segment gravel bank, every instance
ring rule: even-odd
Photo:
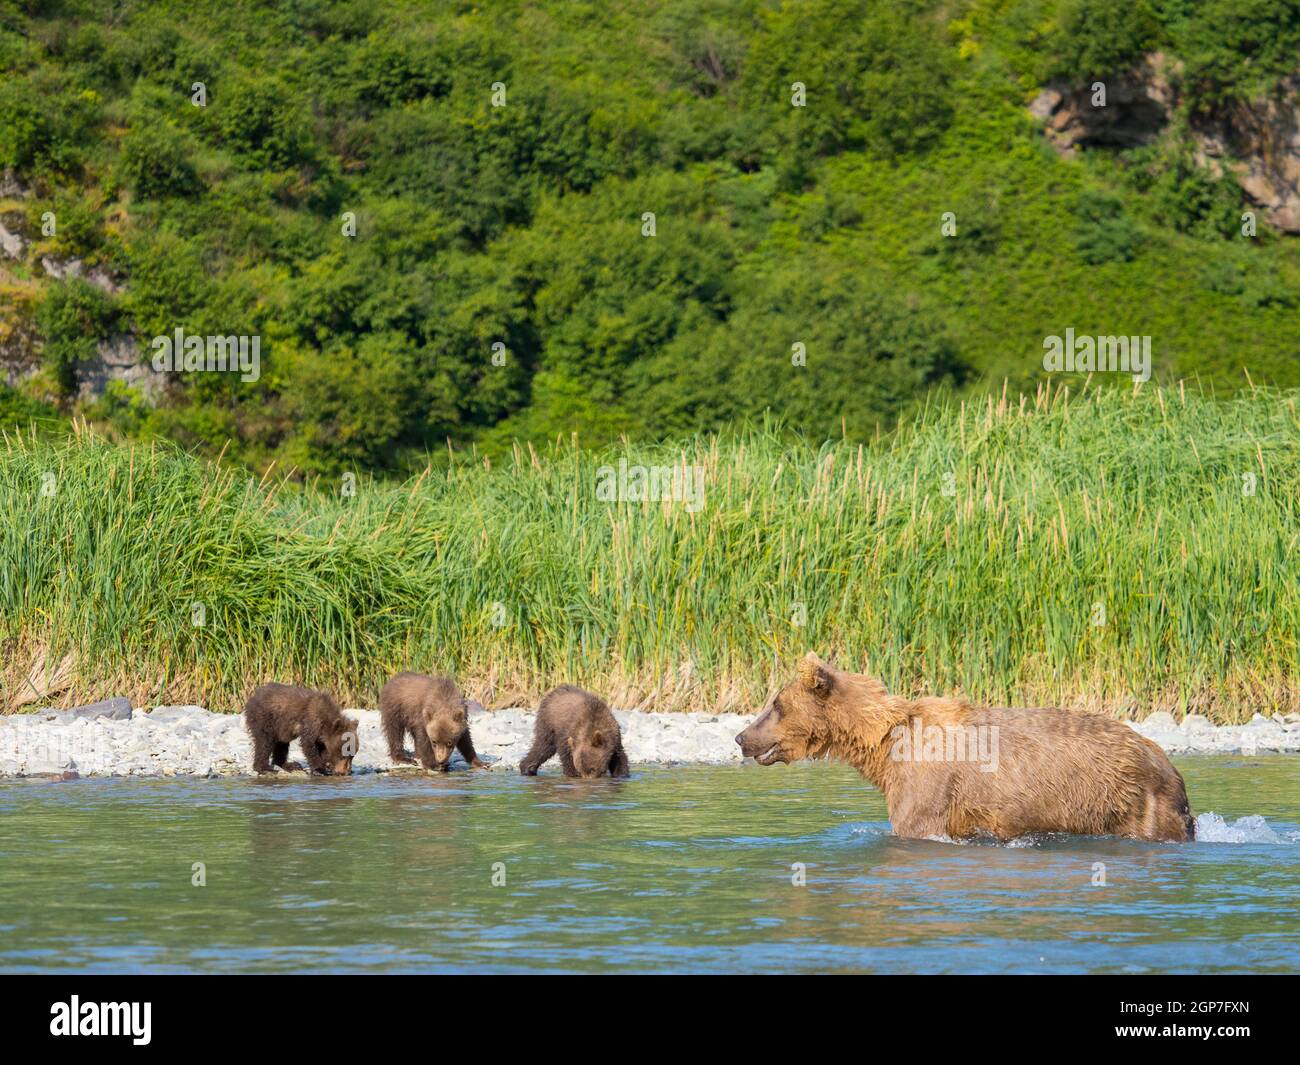
[[[229,776],[250,773],[251,745],[240,715],[213,713],[195,706],[168,706],[134,711],[117,702],[76,711],[0,716],[0,776],[39,776],[75,773],[81,776]],[[740,752],[733,738],[751,718],[747,715],[674,714],[616,711],[630,762],[644,764],[740,762]],[[1217,727],[1196,714],[1177,724],[1170,714],[1153,714],[1134,728],[1174,754],[1300,752],[1300,715],[1269,719],[1259,716],[1246,725]],[[494,771],[514,772],[531,741],[534,712],[529,710],[471,711],[470,722],[476,748]],[[348,710],[360,723],[360,748],[354,763],[355,773],[393,770],[380,732],[379,713],[374,710]],[[558,773],[554,760],[543,767],[542,773]],[[457,754],[452,768],[465,767]],[[295,743],[290,758],[300,757]],[[115,716],[105,716],[107,706]]]
[[[250,774],[252,748],[239,714],[221,714],[190,706],[168,706],[149,711],[135,710],[128,719],[53,713],[0,717],[0,776],[47,775],[72,771],[82,775],[179,775],[220,776]],[[741,760],[733,738],[749,720],[744,715],[670,714],[616,712],[630,761],[642,763],[721,762]],[[515,771],[531,743],[534,714],[531,710],[470,711],[470,727],[476,750],[494,771]],[[378,710],[347,710],[359,722],[360,733],[354,773],[393,770],[381,732]],[[291,748],[290,760],[302,760],[296,742]],[[554,760],[542,768],[543,773],[560,771]],[[458,754],[453,757],[453,769],[465,767]]]

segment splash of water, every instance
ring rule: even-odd
[[[1207,812],[1197,816],[1195,843],[1259,843],[1279,845],[1300,844],[1300,831],[1275,831],[1261,815],[1244,816],[1230,823],[1218,814]],[[1051,834],[1033,834],[1004,841],[1000,841],[987,837],[955,839],[946,835],[924,837],[929,841],[961,846],[999,846],[1013,849],[1038,847],[1047,839],[1051,838]],[[875,825],[852,826],[849,831],[852,836],[867,835],[875,837],[892,836],[892,830]]]
[[[1230,824],[1222,817],[1212,812],[1207,812],[1196,816],[1196,841],[1216,843],[1249,843],[1292,844],[1300,842],[1300,832],[1289,832],[1281,835],[1269,826],[1261,815],[1251,815],[1240,818]]]

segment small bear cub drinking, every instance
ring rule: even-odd
[[[532,747],[520,763],[520,774],[535,775],[542,764],[558,753],[566,777],[593,778],[607,773],[613,777],[628,777],[629,763],[622,744],[619,725],[604,700],[591,693],[572,685],[562,685],[544,696],[537,714]]]
[[[404,750],[405,734],[411,733],[418,762],[427,770],[447,771],[453,749],[458,750],[471,767],[487,768],[474,749],[468,724],[468,703],[455,683],[450,678],[429,676],[404,671],[389,680],[381,692],[379,703],[382,725],[392,761],[399,764],[414,764],[416,760]]]
[[[303,769],[300,763],[286,763],[290,742],[298,738],[311,773],[319,775],[350,775],[358,743],[358,725],[356,720],[345,717],[334,699],[327,693],[279,683],[270,683],[257,688],[246,702],[243,715],[254,745],[253,768],[256,773],[272,772],[272,766],[291,771]]]

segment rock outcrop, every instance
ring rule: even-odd
[[[1193,125],[1193,133],[1201,150],[1208,160],[1233,172],[1245,193],[1263,212],[1271,224],[1287,233],[1300,233],[1300,76],[1299,72],[1283,82],[1277,96],[1232,106],[1219,115]]]
[[[0,381],[9,387],[14,387],[39,372],[41,365],[39,353],[40,342],[35,325],[28,311],[20,310],[18,298],[11,293],[0,297]]]
[[[46,274],[58,280],[82,279],[111,295],[116,295],[123,291],[123,286],[112,277],[104,268],[99,266],[88,268],[82,260],[74,257],[62,259],[52,256],[42,256],[40,262]]]
[[[1272,226],[1289,233],[1300,233],[1300,70],[1280,84],[1272,95],[1255,100],[1228,105],[1210,114],[1188,113],[1187,126],[1199,162],[1215,174],[1232,173],[1247,196]],[[1172,118],[1183,103],[1178,88],[1178,65],[1160,53],[1152,53],[1135,71],[1105,79],[1105,106],[1093,105],[1093,86],[1054,82],[1046,86],[1028,107],[1031,114],[1043,123],[1045,136],[1062,155],[1072,155],[1078,146],[1133,147],[1151,143],[1168,133]]]
[[[1029,106],[1030,113],[1044,123],[1044,134],[1061,155],[1072,156],[1077,146],[1137,147],[1155,141],[1167,127],[1174,98],[1161,67],[1149,63],[1138,73],[1105,79],[1105,105],[1095,105],[1093,85],[1072,86],[1063,82],[1054,82],[1045,87]]]
[[[111,381],[120,381],[138,390],[149,400],[156,399],[166,387],[167,375],[156,371],[148,360],[141,360],[138,343],[130,334],[119,334],[100,341],[94,358],[78,363],[76,369],[78,396],[81,400],[92,400],[104,394]]]
[[[148,400],[157,400],[167,384],[167,375],[157,372],[147,360],[141,360],[140,347],[133,336],[123,333],[98,341],[95,356],[76,365],[76,398],[88,402],[103,395],[112,381],[120,381],[140,391]],[[80,278],[114,297],[122,292],[125,286],[102,265],[90,265],[76,256],[62,257],[38,252],[36,239],[25,231],[26,220],[21,209],[0,211],[0,282],[5,280],[4,264],[6,259],[25,264],[28,276],[44,275],[56,283]],[[34,304],[41,291],[35,282],[25,281],[0,296],[0,381],[12,388],[37,374],[42,367],[41,341],[33,320]],[[0,175],[0,198],[14,201],[26,198],[31,192],[10,170]]]

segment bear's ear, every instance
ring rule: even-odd
[[[829,695],[834,685],[834,675],[830,668],[817,657],[816,653],[810,652],[801,660],[798,671],[800,679],[805,688],[819,697],[824,698]]]

